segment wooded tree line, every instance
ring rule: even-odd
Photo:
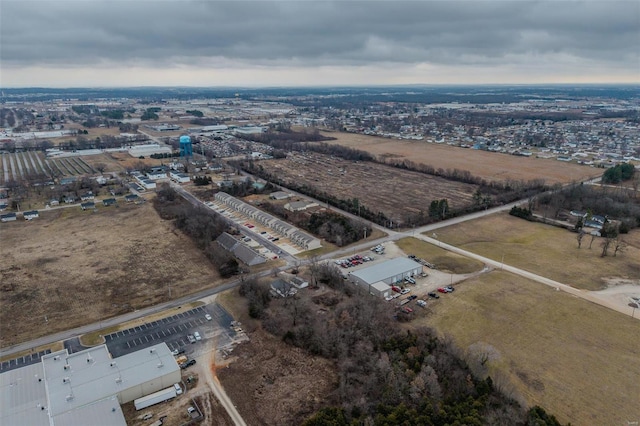
[[[175,226],[191,238],[218,270],[222,277],[229,277],[239,272],[240,266],[236,259],[228,252],[216,243],[215,239],[223,233],[227,227],[226,222],[204,207],[196,207],[187,202],[172,189],[166,182],[159,189],[153,203],[156,210],[163,219],[173,221]]]
[[[602,178],[602,182],[606,184],[615,184],[632,179],[635,173],[635,168],[633,164],[627,163],[619,164],[606,170]]]
[[[339,270],[331,265],[314,263],[312,267],[312,282],[325,282],[328,286],[350,291],[324,292],[312,298],[297,296],[264,302],[267,284],[255,281],[243,283],[243,294],[250,294],[250,306],[255,317],[260,318],[264,328],[287,343],[304,349],[313,354],[334,360],[338,375],[338,382],[334,391],[325,397],[327,406],[306,421],[304,425],[435,425],[456,424],[477,425],[494,424],[517,425],[558,425],[557,420],[539,408],[528,412],[490,377],[475,377],[463,358],[463,354],[450,340],[438,338],[434,330],[422,327],[409,331],[401,331],[397,326],[392,305],[364,294],[354,295],[353,288],[345,285]],[[255,308],[259,305],[261,312],[256,316]]]
[[[543,194],[536,199],[538,205],[546,208],[550,208],[553,216],[557,217],[562,210],[576,210],[588,212],[594,215],[606,216],[610,219],[620,220],[620,233],[626,233],[632,229],[640,226],[640,193],[636,190],[632,189],[604,187],[580,184],[575,184],[558,191]]]

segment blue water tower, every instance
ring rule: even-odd
[[[190,136],[189,136],[183,135],[185,136],[180,136],[179,142],[180,152],[180,157],[183,158],[192,157],[193,155],[193,151],[192,144]]]

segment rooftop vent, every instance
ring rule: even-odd
[[[68,364],[64,365],[64,370],[68,370],[70,369],[70,365]]]
[[[56,361],[60,359],[60,357],[61,356],[57,355],[53,357],[54,361]]]
[[[65,377],[64,379],[63,377],[63,383],[69,383],[70,381],[69,377]]]
[[[112,361],[111,363],[110,361],[110,366],[113,367],[114,367],[118,364],[114,361]]]
[[[159,368],[163,367],[163,363],[161,362],[157,364],[157,368]]]
[[[118,379],[117,377],[115,381],[117,381],[115,382],[119,384],[123,382],[122,381],[121,377],[118,377]]]
[[[66,396],[66,401],[70,401],[74,399],[74,396],[70,394]]]

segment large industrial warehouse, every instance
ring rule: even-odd
[[[10,426],[14,425],[47,426],[80,426],[84,425],[105,426],[127,426],[120,405],[167,387],[181,380],[180,370],[167,345],[163,343],[146,349],[112,359],[105,344],[72,354],[65,349],[42,357],[42,362],[9,371],[0,375],[0,424]]]
[[[399,257],[349,273],[349,280],[356,286],[366,288],[368,292],[374,295],[382,297],[386,297],[392,284],[403,281],[405,277],[409,277],[421,274],[423,266],[409,258]]]

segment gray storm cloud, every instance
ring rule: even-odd
[[[521,57],[559,53],[582,59],[632,67],[638,65],[640,34],[640,2],[585,1],[581,2],[479,1],[460,2],[421,1],[401,2],[355,1],[342,2],[150,1],[8,1],[1,3],[1,57],[5,66],[53,65],[80,66],[97,62],[154,64],[224,60],[263,64],[290,62],[302,65],[358,65],[387,62],[406,63],[464,64],[471,62],[485,63],[513,56]]]

